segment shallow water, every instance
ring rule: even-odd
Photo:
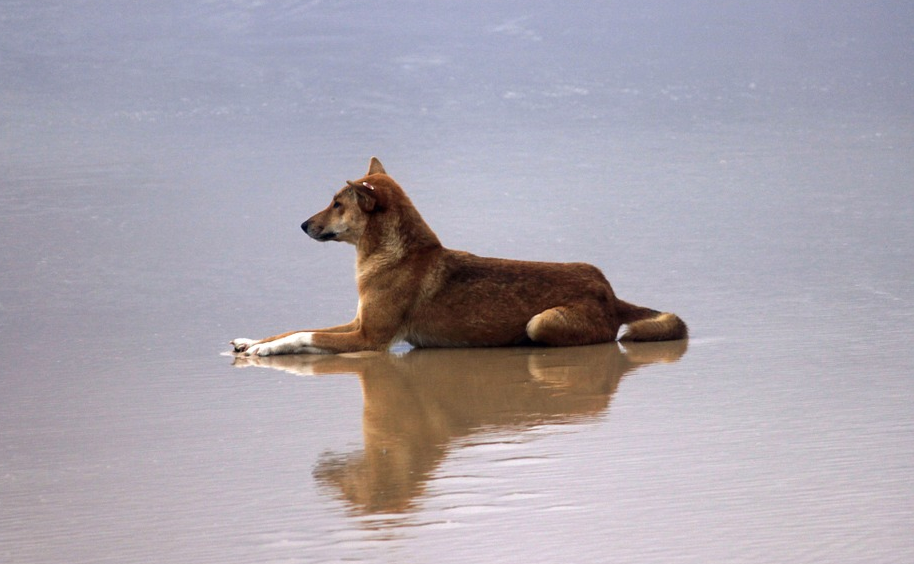
[[[96,3],[0,2],[0,329],[7,354],[0,375],[0,560],[12,562],[906,562],[914,558],[914,412],[912,398],[914,98],[911,8],[810,2],[721,9],[668,2],[614,4],[586,10],[548,2],[423,4],[393,2],[381,13],[352,2],[158,2],[147,7],[110,0]],[[224,353],[231,338],[340,323],[355,313],[351,247],[309,241],[298,228],[346,179],[361,176],[371,154],[379,155],[447,245],[486,255],[591,262],[604,270],[620,297],[682,315],[693,332],[689,343],[556,349],[412,350],[400,344],[391,354],[236,361]]]

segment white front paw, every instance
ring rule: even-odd
[[[263,342],[258,342],[249,346],[244,353],[247,354],[261,356],[289,354],[314,353],[325,352],[312,346],[312,332],[297,332],[281,338]]]
[[[233,339],[230,344],[233,346],[235,352],[244,352],[248,350],[250,346],[257,342],[257,341],[253,339],[242,338]]]
[[[273,354],[277,354],[277,347],[273,346],[269,343],[256,343],[258,344],[253,344],[246,348],[244,352],[245,356],[268,356]]]

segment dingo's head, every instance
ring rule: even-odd
[[[319,241],[342,241],[357,245],[361,259],[378,252],[387,253],[388,257],[401,257],[410,249],[414,250],[441,245],[436,236],[425,222],[401,187],[388,175],[378,159],[372,156],[367,175],[356,181],[347,181],[347,186],[337,192],[329,206],[303,223],[302,228],[309,236]]]
[[[382,197],[381,193],[371,181],[383,180],[376,175],[387,175],[378,158],[372,157],[369,166],[368,174],[360,181],[347,181],[347,186],[336,193],[329,206],[303,223],[301,227],[312,238],[319,241],[339,241],[356,244],[366,229],[370,214],[378,207]]]

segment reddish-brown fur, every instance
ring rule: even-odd
[[[262,346],[257,354],[276,354],[280,352],[344,352],[385,349],[393,342],[401,339],[420,347],[502,346],[535,343],[556,346],[593,344],[615,340],[620,327],[626,323],[629,329],[622,339],[644,341],[686,339],[688,327],[677,316],[630,304],[617,298],[600,269],[585,263],[544,263],[481,257],[443,247],[400,186],[389,176],[376,158],[371,159],[368,175],[338,191],[330,205],[301,225],[311,238],[349,242],[357,246],[356,275],[360,301],[356,318],[348,324],[319,330],[287,333],[258,341],[240,339],[232,342],[238,352],[300,333],[308,333],[309,345],[301,350],[270,351]]]

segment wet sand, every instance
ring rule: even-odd
[[[113,1],[105,12],[69,11],[66,4],[0,7],[3,133],[0,159],[0,329],[7,354],[0,374],[0,559],[15,563],[88,562],[904,562],[914,558],[913,413],[914,229],[914,113],[903,77],[910,64],[899,32],[911,11],[849,19],[831,15],[809,32],[810,14],[783,6],[759,18],[734,8],[723,21],[702,13],[684,15],[624,6],[600,14],[613,33],[601,34],[595,19],[546,5],[454,8],[454,26],[397,3],[382,17],[384,43],[353,42],[350,22],[368,15],[355,6],[164,3],[117,16]],[[350,320],[356,305],[351,247],[309,240],[298,228],[345,180],[361,175],[371,154],[379,155],[447,246],[481,254],[535,260],[587,261],[602,268],[622,299],[682,315],[693,333],[689,342],[571,349],[411,350],[400,344],[389,354],[238,361],[226,354],[229,340]],[[795,20],[795,32],[769,42],[765,32]],[[696,39],[688,29],[714,30]]]

